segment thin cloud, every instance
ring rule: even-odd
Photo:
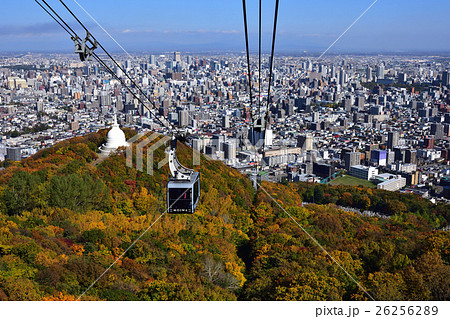
[[[149,33],[162,34],[169,35],[174,34],[172,35],[183,34],[199,34],[203,35],[212,34],[238,34],[242,32],[235,30],[209,30],[205,29],[189,30],[162,30],[158,31],[152,30],[138,30],[126,29],[121,31],[120,32],[120,33],[125,34],[130,34]]]
[[[23,26],[7,25],[0,26],[0,36],[5,37],[23,37],[40,36],[59,33],[64,32],[59,25],[55,23],[49,22],[47,23],[42,23],[30,25]]]
[[[131,33],[151,33],[154,31],[152,30],[138,30],[126,29],[119,32],[120,33],[124,34]]]

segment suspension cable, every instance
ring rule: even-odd
[[[158,116],[154,114],[152,109],[145,104],[131,89],[112,69],[108,67],[104,61],[95,53],[96,60],[104,66],[114,77],[120,81],[123,86],[142,104],[161,125],[170,131],[174,130],[170,123],[166,123],[161,120]],[[75,38],[79,38],[77,34],[51,6],[44,0],[41,1],[59,18],[57,19],[44,7],[36,0],[34,1],[48,14],[70,35]],[[128,74],[120,65],[95,38],[95,37],[91,35],[92,37],[102,49],[114,63],[127,77],[131,82],[146,98],[153,106],[156,110],[156,105],[143,91]],[[75,15],[65,4],[63,1],[60,1],[76,20],[85,30],[89,35],[90,33],[89,31]]]
[[[34,1],[51,17],[72,37],[74,37],[74,34],[73,34],[57,19],[40,3],[36,0]],[[62,20],[56,12],[50,7],[50,11],[51,10]],[[43,0],[42,1],[48,6],[48,4]],[[72,29],[68,26],[72,31],[74,33]],[[65,25],[64,21],[63,22]]]
[[[119,81],[120,81],[123,86],[132,94],[134,98],[138,100],[143,106],[147,108],[155,119],[162,125],[167,127],[167,124],[166,124],[152,112],[152,110],[146,106],[146,105],[139,96],[136,95],[130,87],[126,85],[126,84],[100,57],[94,52],[93,51],[93,55],[96,60],[114,77]]]
[[[261,0],[259,0],[259,68],[258,66],[259,80],[258,79],[259,86],[258,90],[259,98],[259,108],[258,113],[259,111],[259,117],[261,117],[261,98],[262,100],[261,93],[261,45],[262,41],[261,37],[262,31],[261,23],[262,19],[262,15]]]
[[[253,104],[252,93],[252,86],[250,66],[250,60],[249,49],[248,38],[247,19],[246,8],[246,4],[245,0],[242,0],[243,7],[244,27],[245,36],[246,50],[247,57],[248,75],[249,86],[250,96],[250,103],[251,117],[251,121],[253,121],[253,113],[252,108]]]
[[[270,61],[269,81],[268,92],[267,100],[266,121],[266,126],[269,119],[268,115],[269,113],[269,107],[270,93],[272,78],[273,62],[276,33],[277,22],[278,10],[279,0],[276,0],[275,10],[274,21],[273,34],[272,41],[272,45]]]
[[[67,28],[71,30],[71,32],[75,34],[76,36],[76,33],[58,14],[45,0],[42,0],[51,11],[62,21]]]
[[[156,106],[153,100],[151,100],[148,96],[135,82],[123,68],[109,53],[97,40],[91,33],[92,38],[97,42],[99,46],[107,55],[114,63],[127,77],[131,82],[152,105],[156,110]],[[60,0],[61,3],[75,19],[85,30],[85,31],[89,33],[89,31],[85,26],[64,2],[64,1]],[[164,126],[170,130],[171,130],[171,127],[166,124],[162,125]],[[149,111],[151,109],[150,108],[144,105]],[[161,122],[159,119],[158,120]]]

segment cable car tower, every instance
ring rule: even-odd
[[[267,104],[265,114],[262,113],[261,106],[262,101],[261,86],[261,51],[262,17],[261,0],[259,0],[259,37],[258,82],[258,113],[256,116],[253,112],[252,81],[252,76],[250,64],[250,59],[247,22],[247,12],[246,1],[242,0],[243,8],[244,29],[247,61],[247,71],[249,88],[250,102],[250,110],[245,106],[245,114],[246,118],[251,114],[251,118],[249,132],[249,139],[254,148],[255,156],[259,156],[258,154],[264,152],[269,136],[271,137],[271,130],[269,133],[269,103],[271,99],[270,93],[271,93],[272,74],[277,22],[279,0],[276,0],[275,7],[273,31],[272,44],[269,68],[269,78],[267,100]],[[255,189],[257,190],[259,165],[257,164],[254,172],[251,177]]]

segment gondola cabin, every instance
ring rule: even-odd
[[[169,168],[172,176],[169,181],[167,187],[167,212],[170,214],[194,214],[200,197],[200,173],[185,167],[178,161],[176,154],[177,143],[179,136],[173,136],[172,139],[170,148],[168,148],[169,160]]]
[[[171,178],[167,186],[167,197],[168,213],[175,214],[192,214],[194,213],[200,198],[200,174],[197,172],[193,172],[191,175],[189,180],[182,180]]]

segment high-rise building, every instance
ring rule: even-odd
[[[222,127],[226,129],[230,128],[230,117],[227,115],[226,114],[223,118]]]
[[[192,142],[192,148],[197,151],[199,152],[203,152],[204,150],[204,145],[202,140],[200,139],[193,139]]]
[[[366,78],[367,82],[371,82],[372,80],[372,68],[369,66],[367,66],[366,73]]]
[[[225,142],[225,137],[224,135],[216,134],[212,137],[212,146],[218,151],[222,151],[223,149],[223,145]]]
[[[361,153],[357,152],[350,152],[345,154],[345,160],[344,158],[345,168],[348,172],[352,166],[359,165],[361,160]]]
[[[346,98],[344,101],[344,107],[347,112],[350,112],[351,110],[351,108],[353,104],[353,102],[351,98]]]
[[[389,150],[393,150],[393,148],[399,144],[399,132],[395,131],[393,131],[388,133],[388,140],[387,147]]]
[[[319,116],[320,116],[319,112],[313,112],[312,115],[312,122],[315,123],[319,122]]]
[[[426,137],[425,139],[424,137],[424,142],[423,147],[427,149],[433,149],[434,147],[434,138]]]
[[[340,70],[339,77],[339,84],[342,86],[344,86],[346,82],[345,76],[346,76],[344,69],[341,68]]]
[[[301,147],[303,151],[313,150],[313,138],[311,134],[304,134],[306,135],[302,135],[298,136],[298,140],[297,143],[298,147]]]
[[[108,92],[104,91],[102,91],[100,97],[100,106],[111,106],[112,104],[111,96],[110,96]]]
[[[175,53],[174,51],[174,59],[173,61],[177,62],[181,62],[181,57],[180,52],[176,51]]]
[[[371,163],[372,163],[378,166],[386,166],[387,162],[387,154],[386,150],[385,150],[373,149],[375,150],[371,150]]]
[[[227,142],[223,144],[224,153],[225,159],[231,160],[236,158],[236,144],[233,142]]]
[[[356,100],[356,106],[360,108],[363,107],[364,107],[365,101],[365,97],[363,96],[359,96]]]
[[[412,149],[408,149],[407,151],[406,149],[405,159],[405,163],[417,164],[417,151]]]
[[[333,65],[331,66],[330,77],[332,78],[336,78],[336,69],[335,65]]]
[[[442,74],[442,85],[445,86],[449,87],[450,85],[450,73],[448,71],[444,71]]]
[[[406,157],[406,148],[403,146],[397,146],[399,147],[394,147],[395,159],[396,162],[400,162],[405,163]]]
[[[444,137],[444,126],[441,124],[443,123],[432,123],[431,126],[431,134],[435,136],[434,137],[436,140],[441,139]]]
[[[121,68],[120,68],[117,66],[115,66],[115,73],[119,78],[123,76],[123,74]]]
[[[399,73],[398,76],[398,83],[406,83],[407,79],[407,74],[405,73]]]
[[[166,67],[167,71],[172,71],[176,66],[176,62],[174,61],[166,61]]]
[[[124,105],[121,97],[119,96],[116,101],[115,104],[115,106],[116,110],[122,112],[124,108]]]
[[[150,55],[149,63],[152,65],[156,65],[156,59],[155,55]]]
[[[391,150],[389,150],[385,153],[387,154],[386,163],[387,165],[395,163],[395,152]]]
[[[383,64],[381,64],[377,66],[377,78],[380,79],[384,79],[385,68]]]
[[[180,127],[184,127],[189,125],[189,116],[188,111],[184,110],[180,110],[178,114],[178,123]]]

